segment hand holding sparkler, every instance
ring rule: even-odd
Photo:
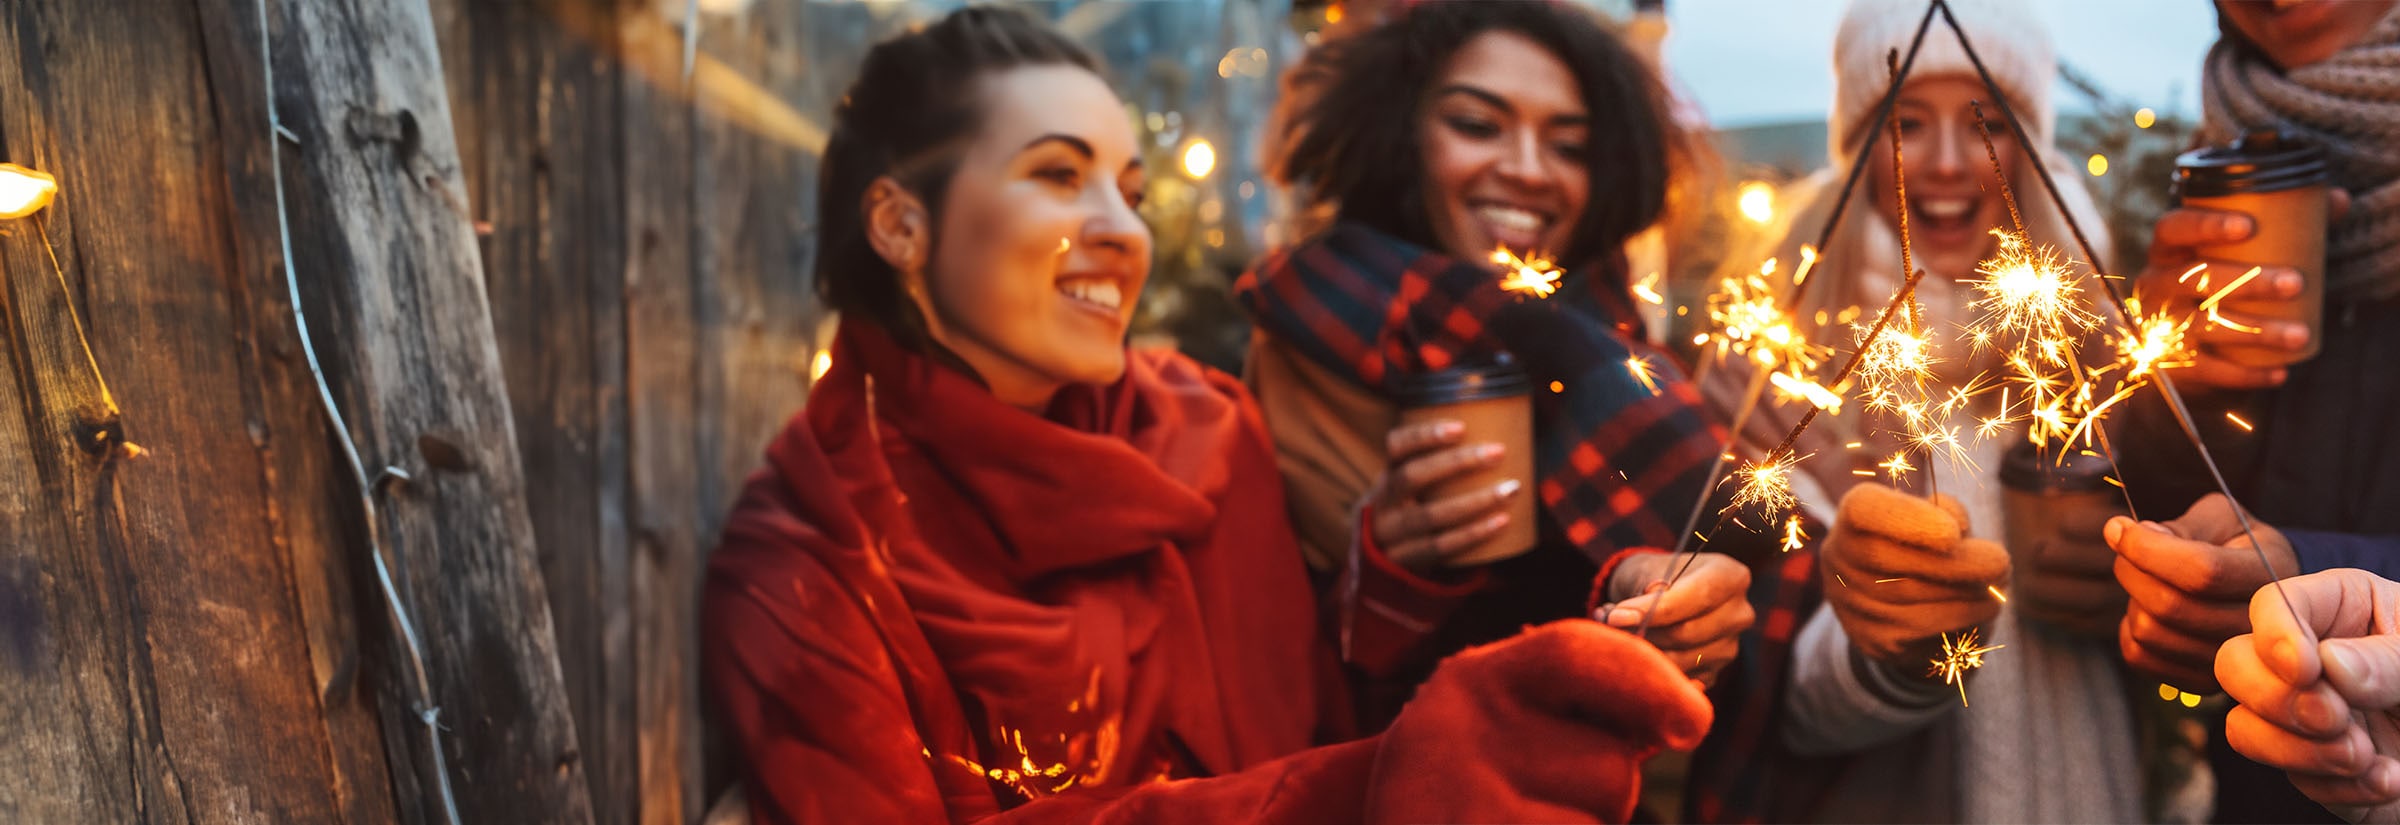
[[[2216,659],[2215,674],[2238,703],[2226,720],[2227,741],[2243,756],[2287,771],[2292,784],[2306,795],[2352,821],[2400,822],[2400,681],[2400,585],[2361,570],[2342,569],[2291,578],[2280,588],[2260,589],[2249,603],[2255,633],[2229,639]],[[2309,625],[2294,624],[2293,615],[2302,616]],[[2288,594],[2291,610],[2281,603]]]
[[[2253,550],[2230,501],[2213,493],[2197,502],[2182,517],[2163,524],[2118,517],[2106,524],[2106,538],[2119,556],[2114,571],[2132,600],[2119,632],[2120,649],[2128,663],[2182,689],[2205,694],[2218,690],[2211,666],[2225,640],[2251,631],[2251,596],[2276,578],[2264,565],[2272,563],[2275,573],[2290,575],[2298,571],[2297,559],[2288,541],[2270,526],[2252,522],[2260,546]]]
[[[1594,619],[1628,631],[1640,626],[1648,612],[1655,611],[1646,638],[1688,675],[1707,685],[1738,653],[1740,635],[1752,625],[1756,615],[1747,598],[1751,571],[1732,557],[1717,553],[1697,553],[1676,589],[1668,593],[1663,585],[1678,557],[1663,553],[1642,553],[1620,561],[1607,584],[1608,602],[1595,611]]]
[[[1898,673],[1923,677],[1927,662],[1943,657],[1946,637],[1957,637],[1990,623],[1998,614],[2002,603],[1993,589],[2008,582],[2011,559],[2006,550],[1991,542],[1965,537],[1967,519],[1956,503],[1944,497],[1929,501],[1877,484],[1860,484],[1843,497],[1832,533],[1820,550],[1825,597],[1858,652]]]

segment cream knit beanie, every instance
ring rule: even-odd
[[[1890,81],[1887,53],[1895,51],[1904,59],[1928,0],[1851,0],[1839,26],[1834,49],[1835,97],[1829,119],[1830,153],[1836,166],[1845,168]],[[2037,145],[2049,147],[2054,119],[2049,95],[2056,76],[2056,61],[2050,36],[2024,0],[1948,0],[1951,9],[1982,60]],[[1910,79],[1953,76],[1976,79],[1975,69],[1949,28],[1937,15],[1909,72]],[[1986,107],[1987,114],[1997,118],[1996,107]]]

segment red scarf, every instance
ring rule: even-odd
[[[746,529],[771,520],[744,518],[762,505],[788,509],[840,547],[809,550],[856,565],[838,577],[859,587],[884,643],[900,651],[914,719],[933,764],[953,820],[1078,786],[1134,784],[1154,777],[1225,774],[1308,746],[1317,720],[1313,671],[1319,660],[1313,595],[1283,511],[1280,478],[1255,408],[1240,404],[1235,380],[1170,356],[1130,353],[1127,375],[1110,387],[1070,386],[1042,416],[1006,406],[973,378],[899,347],[872,325],[850,322],[843,325],[829,371],[768,455],[784,496],[772,503],[745,500],[713,565],[718,579],[740,579],[747,560],[791,553],[791,531]],[[980,801],[975,788],[1000,773]]]

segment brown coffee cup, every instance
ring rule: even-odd
[[[2076,452],[2061,457],[2047,450],[2064,449],[2055,445],[2046,450],[2029,443],[2018,443],[2003,456],[1999,476],[2003,489],[2004,540],[2011,554],[2040,555],[2067,538],[2062,531],[2072,524],[2097,530],[2111,516],[2125,512],[2121,492],[2107,481],[2113,466],[2103,457]]]
[[[1538,544],[1533,433],[1532,379],[1520,368],[1505,362],[1469,365],[1446,370],[1401,376],[1386,385],[1404,425],[1444,419],[1462,422],[1464,430],[1463,444],[1498,443],[1506,448],[1498,464],[1442,481],[1421,494],[1428,501],[1485,489],[1512,478],[1521,483],[1521,490],[1502,504],[1510,519],[1503,529],[1474,548],[1449,557],[1453,566],[1482,565],[1521,555]]]
[[[2306,346],[2298,351],[2263,345],[2235,344],[2219,346],[2217,354],[2231,362],[2254,367],[2277,367],[2308,360],[2319,352],[2322,326],[2328,178],[2322,150],[2303,139],[2269,130],[2254,132],[2225,145],[2199,148],[2178,156],[2173,188],[2181,206],[2246,213],[2254,219],[2254,233],[2243,241],[2200,248],[2199,255],[2210,263],[2213,284],[2228,284],[2252,266],[2293,268],[2304,278],[2300,295],[2290,298],[2228,296],[2220,306],[2258,318],[2301,323],[2309,331]],[[2242,293],[2264,295],[2263,285],[2244,286]]]

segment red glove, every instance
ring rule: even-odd
[[[1712,719],[1712,708],[1699,687],[1650,645],[1625,632],[1586,619],[1555,621],[1504,641],[1464,651],[1443,662],[1384,734],[1368,793],[1364,822],[1625,822],[1639,796],[1641,763],[1663,748],[1696,748]]]

